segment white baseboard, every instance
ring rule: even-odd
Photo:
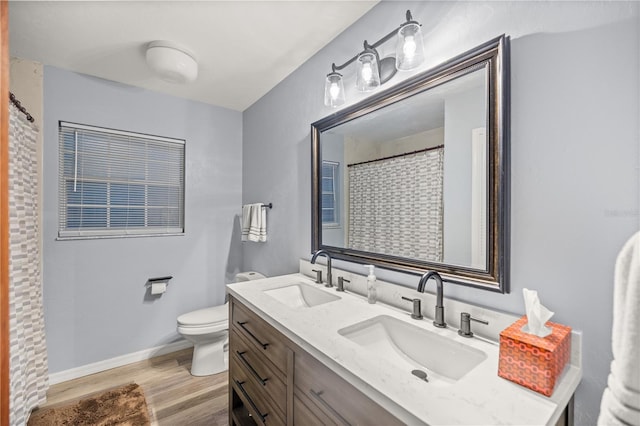
[[[51,374],[49,376],[49,384],[52,385],[92,374],[151,358],[184,349],[193,346],[189,341],[182,339],[175,342],[155,347],[97,362]]]

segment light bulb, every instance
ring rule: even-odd
[[[377,52],[371,49],[370,50],[366,50],[358,56],[357,67],[356,86],[360,92],[372,91],[380,85],[380,81],[377,57]]]
[[[422,32],[420,28],[420,24],[412,21],[402,25],[398,31],[398,35],[396,45],[396,68],[399,70],[409,70],[414,69],[424,62],[424,46]]]
[[[328,74],[325,80],[324,97],[324,105],[331,107],[336,107],[341,105],[345,103],[345,99],[344,88],[342,78],[342,76],[338,73],[334,71],[332,73]]]
[[[371,67],[371,63],[367,63],[369,62],[363,64],[362,69],[362,77],[364,81],[368,82],[372,81],[373,71]]]
[[[417,46],[413,35],[409,35],[404,38],[403,52],[406,58],[410,60],[413,58],[416,52],[417,48]]]
[[[339,85],[335,82],[332,82],[330,87],[329,91],[331,98],[331,99],[336,100],[338,97],[340,93],[340,89]]]

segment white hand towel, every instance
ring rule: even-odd
[[[246,241],[265,242],[267,239],[267,234],[266,209],[262,203],[243,205],[242,236],[242,241]]]
[[[251,212],[252,204],[243,205],[242,211],[241,234],[241,241],[248,241],[249,230],[251,223]]]
[[[640,348],[640,282],[640,231],[625,244],[617,258],[614,277],[614,301],[612,335],[612,343],[613,359],[607,387],[603,394],[598,422],[598,425],[640,425]]]

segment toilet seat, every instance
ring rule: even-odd
[[[192,334],[190,335],[212,333],[228,329],[228,305],[224,305],[211,307],[194,311],[181,315],[177,318],[178,326],[178,331],[183,334]]]
[[[224,321],[228,321],[228,307],[225,303],[225,305],[216,306],[202,309],[190,312],[180,315],[177,319],[178,324],[182,326],[199,326],[212,324]]]

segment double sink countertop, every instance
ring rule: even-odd
[[[582,376],[580,362],[574,355],[558,380],[552,397],[547,397],[497,376],[499,351],[498,342],[480,337],[466,338],[459,336],[455,327],[435,328],[431,319],[415,320],[410,317],[408,310],[401,310],[383,303],[369,304],[363,296],[349,292],[336,292],[334,288],[326,288],[302,274],[291,274],[253,281],[231,284],[227,287],[230,294],[251,308],[267,322],[296,344],[303,348],[382,407],[407,424],[491,424],[554,425],[572,396]],[[478,365],[456,381],[433,379],[427,382],[413,375],[408,367],[412,359],[401,362],[385,350],[371,350],[341,334],[350,326],[381,316],[398,320],[483,352],[487,356]],[[296,285],[312,287],[340,299],[309,307],[296,303],[286,303],[269,294],[268,290]],[[424,351],[429,351],[429,345],[425,344]]]

